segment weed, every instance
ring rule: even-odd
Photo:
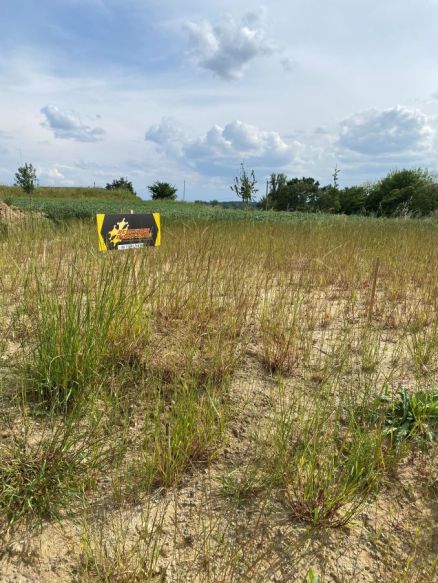
[[[391,436],[397,446],[406,440],[412,440],[418,443],[436,443],[438,427],[438,390],[434,389],[427,391],[423,391],[411,392],[405,388],[398,391],[398,398],[395,400],[385,400],[384,406],[386,433]]]
[[[242,470],[239,468],[232,469],[224,474],[221,479],[223,495],[237,506],[242,506],[254,500],[257,495],[264,491],[264,487],[263,478],[258,467],[254,464],[250,464]]]

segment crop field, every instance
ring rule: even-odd
[[[242,209],[228,209],[217,206],[211,206],[180,202],[168,201],[145,201],[133,196],[122,200],[116,199],[94,198],[66,199],[61,197],[43,196],[33,197],[9,196],[4,198],[8,203],[21,210],[42,213],[52,220],[59,222],[72,219],[93,219],[97,213],[120,213],[133,211],[138,213],[161,212],[166,219],[195,219],[237,221],[246,220],[266,222],[296,222],[300,220],[311,221],[318,221],[323,220],[323,215],[319,214],[275,212],[271,211],[251,210],[250,214]],[[360,216],[355,220],[361,220]]]
[[[0,570],[0,580],[29,582],[202,583],[372,582],[377,581],[432,582],[438,574],[438,482],[437,461],[438,402],[438,220],[389,219],[230,210],[178,203],[77,201],[39,197],[31,202],[36,213],[0,225]],[[162,246],[145,250],[98,253],[93,213],[127,210],[162,212]],[[28,211],[28,199],[14,197],[13,204]]]

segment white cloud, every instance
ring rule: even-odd
[[[355,114],[341,122],[338,145],[343,149],[349,150],[367,156],[401,154],[430,148],[433,142],[434,132],[433,124],[425,114],[417,110],[413,110],[400,106],[384,110],[374,109]]]
[[[189,34],[190,47],[189,54],[197,65],[210,71],[225,80],[236,80],[242,77],[247,66],[254,59],[272,54],[275,50],[274,45],[268,38],[260,23],[259,16],[255,13],[248,13],[241,22],[236,22],[233,17],[229,17],[221,23],[214,25],[209,21],[205,20],[199,23],[189,22],[185,26]]]
[[[57,180],[61,180],[65,178],[65,176],[61,173],[57,167],[52,167],[43,172],[44,173],[41,174],[50,179]]]
[[[174,126],[174,130],[170,119],[164,119],[160,124],[149,129],[146,133],[146,140],[154,142],[167,154],[173,155],[189,166],[203,173],[210,175],[220,175],[237,166],[240,161],[244,160],[253,166],[264,169],[282,167],[291,163],[299,153],[301,146],[297,141],[287,144],[277,132],[263,130],[255,126],[236,120],[222,126],[215,124],[205,134],[193,139],[188,137],[181,129],[179,125]]]
[[[181,155],[182,147],[186,139],[184,132],[178,121],[170,117],[163,117],[159,124],[151,126],[147,131],[145,135],[145,139],[156,144],[164,150],[170,155],[175,156]]]
[[[41,109],[41,113],[45,116],[45,120],[42,125],[52,130],[56,138],[73,140],[81,142],[94,142],[102,140],[105,132],[102,128],[89,126],[82,122],[78,114],[72,111],[63,111],[56,106],[49,104]]]

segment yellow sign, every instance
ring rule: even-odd
[[[112,250],[116,250],[137,249],[149,246],[159,246],[161,242],[160,213],[152,213],[150,214],[99,214],[96,216],[97,220],[97,227],[99,242],[99,250],[103,251]]]

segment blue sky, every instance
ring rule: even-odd
[[[328,184],[336,164],[340,168],[341,185],[375,180],[393,168],[423,166],[438,172],[438,0],[271,0],[259,3],[243,0],[2,0],[2,34],[0,38],[0,183],[11,183],[19,162],[31,161],[37,168],[41,185],[102,185],[121,175],[130,178],[141,195],[147,197],[147,185],[156,180],[169,180],[181,189],[185,179],[188,199],[232,199],[229,187],[242,161],[256,172],[261,192],[269,172],[284,172],[291,176],[311,175]]]

